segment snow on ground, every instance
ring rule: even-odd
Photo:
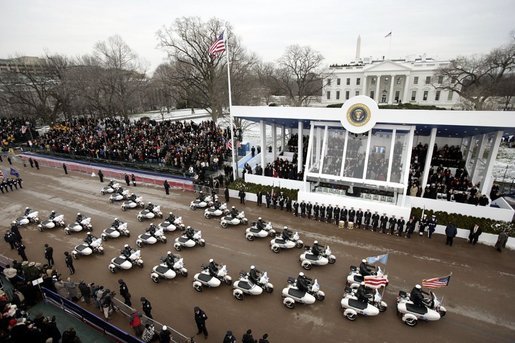
[[[493,175],[496,181],[511,183],[515,181],[515,148],[510,148],[506,146],[500,146],[499,150],[493,170]]]

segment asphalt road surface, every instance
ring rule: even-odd
[[[499,254],[494,248],[481,245],[473,246],[458,238],[453,247],[445,246],[445,237],[437,235],[432,239],[416,236],[412,239],[400,238],[362,230],[342,230],[333,225],[294,217],[283,211],[257,207],[253,202],[241,207],[238,200],[231,199],[230,204],[244,210],[247,218],[253,222],[259,215],[279,229],[286,225],[298,231],[306,244],[311,244],[315,239],[330,246],[338,261],[333,265],[312,268],[306,275],[318,279],[327,299],[312,305],[298,305],[292,310],[284,308],[280,294],[289,276],[296,276],[301,269],[299,262],[301,250],[293,249],[276,254],[269,249],[269,238],[250,242],[244,238],[244,226],[222,229],[217,219],[206,220],[201,210],[191,211],[188,204],[196,195],[190,192],[174,191],[167,197],[161,188],[141,186],[129,188],[148,201],[161,205],[165,216],[170,210],[183,217],[185,224],[201,230],[207,243],[204,248],[198,247],[181,251],[190,275],[154,284],[149,277],[151,269],[168,250],[173,250],[173,241],[180,233],[167,233],[168,243],[142,247],[144,267],[112,274],[107,267],[111,258],[115,257],[126,242],[134,247],[137,234],[142,233],[151,222],[137,222],[137,210],[122,211],[119,204],[112,204],[100,192],[102,185],[97,178],[80,174],[64,175],[62,169],[43,168],[39,171],[17,164],[24,180],[24,189],[0,196],[0,224],[4,229],[29,206],[40,211],[40,218],[46,218],[52,209],[65,214],[66,223],[71,223],[78,211],[92,217],[93,233],[99,235],[116,217],[128,222],[132,237],[109,240],[104,243],[105,255],[83,257],[75,261],[76,273],[72,279],[98,283],[118,291],[117,279],[123,278],[129,287],[134,305],[141,310],[139,299],[143,295],[152,302],[154,318],[191,337],[197,332],[193,317],[193,306],[199,306],[208,314],[209,339],[198,336],[197,341],[221,342],[226,331],[231,329],[239,339],[248,328],[252,328],[255,339],[268,332],[271,342],[468,342],[515,342],[515,308],[512,303],[515,283],[515,252],[507,250]],[[352,323],[342,316],[340,302],[350,264],[357,265],[363,257],[389,253],[386,269],[390,282],[383,297],[389,306],[388,310],[376,317],[360,317]],[[233,280],[251,265],[268,272],[275,292],[238,301],[232,295],[231,286],[223,286],[198,293],[192,287],[193,276],[210,258],[227,265]],[[414,328],[406,326],[396,314],[396,297],[400,289],[408,291],[423,278],[443,276],[453,273],[449,286],[436,291],[449,312],[439,322],[421,322]],[[86,233],[66,235],[61,228],[39,232],[35,226],[21,228],[29,259],[44,262],[43,253],[45,242],[54,247],[54,257],[58,271],[67,276],[63,253],[81,242]],[[13,258],[19,258],[6,242],[0,244],[2,253]],[[112,321],[129,332],[127,320],[116,314]]]

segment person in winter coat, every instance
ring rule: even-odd
[[[446,234],[447,239],[446,240],[446,245],[448,245],[452,246],[454,237],[457,235],[457,229],[455,225],[451,223],[452,224],[447,225],[445,232]]]

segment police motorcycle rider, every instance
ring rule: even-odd
[[[364,276],[373,275],[373,269],[376,268],[372,265],[368,264],[366,259],[362,259],[362,260],[359,267],[360,274],[364,277]]]
[[[123,249],[121,250],[121,254],[127,258],[127,259],[131,256],[133,249],[127,244],[125,244]]]
[[[153,212],[154,206],[151,202],[149,202],[146,207],[145,209],[149,211],[149,212]]]
[[[213,206],[215,209],[216,210],[220,208],[221,204],[221,202],[217,199],[218,200],[214,201]]]
[[[209,260],[208,270],[210,275],[214,277],[217,277],[219,269],[219,267],[217,263],[212,259]]]
[[[152,236],[155,237],[155,233],[157,229],[156,225],[153,223],[152,222],[146,231],[148,233]]]
[[[418,284],[417,283],[410,293],[410,300],[417,306],[421,307],[425,307],[426,306],[424,302],[425,300],[424,294],[429,296],[430,294],[422,290],[422,287]]]
[[[300,291],[304,292],[308,292],[311,284],[311,279],[305,276],[303,272],[300,272],[296,280],[296,286]]]
[[[132,193],[131,194],[128,198],[128,201],[136,202],[137,197],[136,194]]]
[[[82,223],[81,223],[84,218],[84,216],[79,212],[78,214],[77,212],[76,222],[82,226]]]
[[[116,229],[120,226],[121,222],[118,218],[115,218],[112,224],[110,225],[115,229]]]
[[[32,210],[28,207],[27,206],[24,212],[24,216],[28,216],[29,214]]]
[[[174,222],[176,218],[174,214],[172,213],[174,212],[169,212],[169,214],[167,218],[164,220],[169,223],[174,223]]]
[[[236,218],[237,217],[239,213],[237,209],[233,206],[232,207],[230,213],[230,214],[232,218]]]
[[[250,268],[249,274],[249,282],[250,280],[253,284],[257,284],[262,274],[262,272],[257,269],[256,269],[254,265],[253,264]]]
[[[325,247],[319,244],[318,241],[315,240],[312,247],[311,248],[311,252],[313,255],[318,257],[319,256],[323,254],[325,250]]]
[[[92,245],[90,244],[96,239],[92,234],[91,232],[88,232],[84,240],[84,242],[88,244],[88,245]]]
[[[56,216],[56,213],[53,209],[53,212],[52,210],[49,216],[49,220],[53,220]]]
[[[256,222],[256,228],[259,230],[263,230],[265,227],[265,223],[260,216]]]
[[[286,241],[291,240],[292,236],[293,236],[293,232],[286,226],[285,225],[281,235],[283,240]]]
[[[190,227],[192,226],[188,226],[186,229],[185,234],[187,238],[193,240],[194,238],[194,236],[195,232],[193,228]]]
[[[358,301],[360,301],[364,303],[367,303],[368,301],[367,290],[365,284],[365,282],[361,282],[356,292],[356,295],[358,299]]]
[[[205,195],[203,191],[200,191],[199,194],[198,199],[200,202],[204,201],[206,196]]]
[[[166,259],[165,257],[164,261],[168,267],[168,268],[173,269],[173,267],[176,261],[179,260],[179,256],[178,256],[174,254],[170,251],[168,251],[167,254]]]

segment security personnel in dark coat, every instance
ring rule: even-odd
[[[424,292],[423,292],[421,287],[418,283],[412,290],[410,293],[410,299],[416,306],[425,307],[424,300],[425,299],[423,294],[428,294]]]
[[[403,217],[401,217],[401,218],[397,220],[397,232],[398,236],[402,236],[403,234],[404,229],[405,221]]]
[[[378,229],[379,225],[379,221],[380,217],[377,211],[372,215],[372,225],[373,231],[376,231]]]
[[[361,208],[356,212],[356,222],[357,228],[361,228],[362,226],[363,220],[363,216],[364,214]]]
[[[385,213],[381,216],[380,221],[380,225],[381,231],[384,235],[386,233],[388,218]]]
[[[301,216],[301,217],[305,217],[306,209],[306,204],[303,200],[300,204]]]
[[[336,205],[334,209],[334,217],[336,225],[340,224],[339,223],[340,217],[340,209],[338,205]]]
[[[313,205],[313,209],[314,219],[317,220],[319,219],[319,215],[320,207],[317,202],[316,202],[314,206]]]
[[[319,215],[320,221],[325,221],[326,217],[326,207],[323,203],[320,207],[319,212],[320,210]]]
[[[333,213],[333,208],[330,204],[326,209],[326,215],[327,221],[328,223],[332,223]]]
[[[293,205],[294,211],[294,215],[297,216],[298,216],[299,203],[296,200]]]
[[[344,228],[347,228],[348,226],[348,211],[344,205],[340,213],[340,220],[344,222]]]
[[[313,206],[311,202],[307,202],[309,203],[306,206],[306,210],[308,219],[311,219],[312,215],[312,210]]]
[[[349,209],[348,217],[349,217],[348,221],[354,224],[355,220],[356,211],[355,211],[353,207],[351,207],[350,211]]]
[[[390,217],[388,222],[389,224],[389,230],[388,234],[391,235],[393,235],[395,230],[395,226],[397,222],[397,218],[396,220],[395,215],[392,215],[392,217]]]
[[[372,215],[369,209],[367,209],[367,210],[364,214],[364,225],[366,229],[370,228],[371,224],[371,217]]]

